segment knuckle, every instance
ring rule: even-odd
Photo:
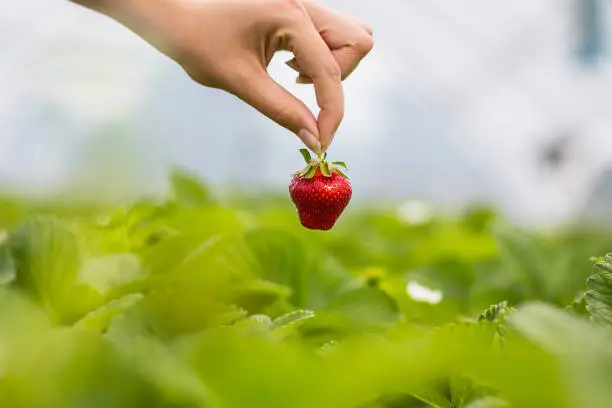
[[[323,111],[327,112],[328,117],[332,118],[332,122],[334,122],[334,125],[339,125],[342,121],[344,117],[344,104],[340,101],[331,100],[327,100],[319,103],[319,108]]]
[[[308,16],[307,12],[304,7],[302,3],[298,0],[273,0],[275,10],[280,21],[285,25],[293,26],[302,23]]]
[[[330,61],[329,63],[325,65],[325,74],[335,80],[340,80],[342,75],[342,71],[340,67],[336,61]]]
[[[355,50],[360,54],[365,56],[366,55],[373,49],[374,45],[374,41],[372,36],[370,35],[365,34],[361,36],[355,41],[354,46]]]

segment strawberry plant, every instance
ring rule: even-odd
[[[6,198],[0,201],[0,334],[0,406],[15,408],[152,407],[157,408],[302,408],[491,408],[504,407],[607,408],[612,400],[609,383],[612,373],[612,255],[588,259],[612,249],[612,235],[605,229],[574,228],[552,233],[508,227],[490,209],[472,209],[449,219],[436,213],[417,219],[393,208],[356,206],[347,209],[342,223],[334,224],[350,200],[350,186],[343,176],[342,165],[308,157],[306,171],[296,176],[291,194],[300,215],[300,223],[286,195],[220,199],[196,178],[181,172],[172,172],[170,197],[110,208],[61,203],[30,203]],[[312,212],[316,199],[328,207],[324,212]],[[323,235],[310,229],[328,229]]]

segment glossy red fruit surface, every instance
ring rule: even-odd
[[[290,196],[297,209],[300,221],[303,226],[310,229],[319,230],[328,230],[332,228],[341,214],[347,206],[352,196],[352,187],[349,180],[345,177],[335,172],[328,176],[324,176],[318,168],[315,174],[311,178],[307,178],[297,175],[293,177],[289,187]]]

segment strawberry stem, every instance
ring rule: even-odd
[[[309,151],[306,149],[300,149],[300,152],[307,164],[302,170],[293,174],[296,176],[308,179],[312,178],[316,173],[317,169],[319,169],[321,174],[325,177],[332,177],[333,173],[336,173],[343,177],[348,178],[348,177],[338,166],[344,167],[346,170],[346,164],[343,162],[334,162],[330,163],[326,161],[327,157],[327,151],[323,154],[319,153],[316,158],[312,158]]]

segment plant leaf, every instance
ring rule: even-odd
[[[308,163],[310,162],[312,158],[308,149],[303,148],[299,150],[303,157],[306,163]]]
[[[260,270],[263,274],[263,279],[291,288],[291,295],[289,300],[295,308],[306,309],[315,311],[326,306],[331,301],[350,288],[353,283],[350,274],[335,262],[328,262],[327,258],[318,253],[312,253],[308,251],[308,247],[294,235],[290,233],[264,229],[260,229],[249,232],[246,236],[246,241],[252,252],[261,266]]]
[[[429,387],[431,388],[411,394],[420,401],[424,402],[428,407],[435,408],[445,408],[450,406],[450,402],[446,395],[440,390],[435,387]]]
[[[466,408],[510,408],[510,405],[505,401],[495,397],[487,396],[474,401],[466,406]]]
[[[247,322],[251,325],[268,328],[272,326],[272,321],[269,316],[265,315],[253,315],[238,323]]]
[[[326,177],[331,177],[331,173],[327,162],[321,162],[320,165],[321,173]]]
[[[311,311],[307,310],[297,310],[281,316],[273,321],[270,328],[274,331],[277,336],[284,338],[296,332],[298,328],[308,320],[314,317],[315,313]]]
[[[343,167],[344,168],[347,170],[348,170],[348,168],[345,162],[341,161],[336,161],[332,162],[332,164]]]
[[[310,164],[306,166],[297,174],[301,177],[305,177],[312,168],[312,167]]]
[[[135,255],[128,253],[116,254],[90,259],[85,262],[79,273],[78,281],[87,285],[95,289],[102,295],[108,298],[118,295],[122,295],[121,288],[145,279],[147,275],[141,266],[140,259]]]
[[[600,327],[578,316],[573,315],[543,302],[531,302],[521,306],[512,316],[511,328],[546,353],[539,358],[540,362],[533,361],[529,375],[537,379],[552,368],[551,364],[573,368],[572,381],[554,386],[555,381],[550,377],[545,392],[541,383],[531,385],[525,382],[525,386],[532,389],[531,396],[525,388],[520,395],[526,402],[537,393],[539,399],[549,392],[549,403],[536,405],[534,400],[532,406],[605,407],[609,405],[610,393],[604,384],[609,384],[608,374],[612,363],[612,351],[609,346],[610,340],[610,333],[607,327]],[[517,401],[508,400],[512,406],[525,406]],[[566,403],[570,395],[574,402],[570,406]],[[508,364],[515,364],[510,357]],[[556,398],[557,402],[553,402],[552,398]],[[516,350],[517,344],[512,346]],[[516,389],[515,395],[519,395]]]
[[[577,295],[574,302],[570,305],[566,307],[575,314],[585,316],[591,316],[587,308],[586,293],[582,293]]]
[[[549,292],[552,284],[549,272],[551,260],[547,252],[547,248],[533,236],[519,229],[501,226],[497,226],[494,230],[494,236],[498,245],[502,264],[504,267],[514,278],[522,283],[528,296],[534,298],[546,299],[554,294]]]
[[[124,336],[114,339],[125,358],[133,369],[155,386],[165,400],[174,402],[176,406],[200,408],[208,408],[221,406],[217,396],[204,384],[192,366],[185,361],[175,349],[166,346],[156,339],[142,336]]]
[[[272,329],[275,330],[285,327],[293,325],[301,321],[314,317],[315,313],[309,310],[296,310],[286,314],[275,319],[272,323]]]
[[[231,209],[218,206],[206,206],[204,207],[194,207],[182,208],[177,212],[167,218],[166,223],[167,226],[182,235],[204,239],[223,234],[229,234],[242,232],[243,224],[237,212]]]
[[[343,171],[339,168],[337,167],[335,167],[334,170],[336,172],[341,175],[341,176],[345,178],[350,179],[350,177]]]
[[[252,313],[260,313],[264,311],[266,307],[270,305],[280,298],[288,298],[291,294],[291,289],[284,285],[268,281],[258,280],[253,280],[242,287],[236,288],[237,296],[236,302],[241,307]]]
[[[599,324],[606,326],[612,326],[612,273],[606,271],[595,274],[587,279],[587,288],[589,289],[586,293],[584,297],[586,304],[586,308],[591,316],[591,320]]]
[[[34,217],[22,224],[9,238],[7,242],[14,260],[16,276],[15,284],[23,289],[42,304],[51,314],[54,320],[61,321],[63,317],[63,311],[71,302],[70,297],[75,287],[81,260],[79,244],[75,235],[65,224],[55,217]]]
[[[8,246],[0,243],[0,286],[8,284],[14,280],[16,275],[15,268],[15,263],[12,255],[10,250]]]
[[[308,171],[305,175],[304,177],[308,179],[312,178],[315,174],[318,167],[319,166],[310,166],[310,167]]]
[[[497,322],[502,321],[505,315],[509,310],[506,300],[499,303],[491,306],[486,310],[479,315],[478,321],[486,320],[490,322]]]
[[[262,274],[258,271],[259,265],[240,237],[233,236],[209,239],[195,249],[169,273],[155,275],[156,279],[152,282],[147,295],[139,306],[157,332],[167,336],[197,332],[210,327],[215,327],[221,324],[227,324],[229,319],[241,317],[242,311],[230,309],[228,314],[228,304],[234,304],[239,300],[245,303],[257,305],[265,304],[287,294],[285,288],[259,281],[255,279]]]
[[[181,170],[174,169],[171,174],[171,185],[174,198],[176,201],[183,205],[193,205],[198,206],[207,204],[211,201],[209,191],[197,177]]]
[[[305,323],[305,331],[309,333],[316,333],[324,329],[330,332],[349,333],[371,332],[372,333],[379,332],[392,326],[397,323],[400,317],[397,305],[393,299],[380,289],[367,286],[353,288],[339,294],[325,307],[316,311],[316,316]]]
[[[134,293],[112,301],[96,310],[88,314],[76,323],[75,327],[85,328],[100,333],[105,332],[115,318],[124,313],[131,307],[143,298],[143,295],[139,293]]]

